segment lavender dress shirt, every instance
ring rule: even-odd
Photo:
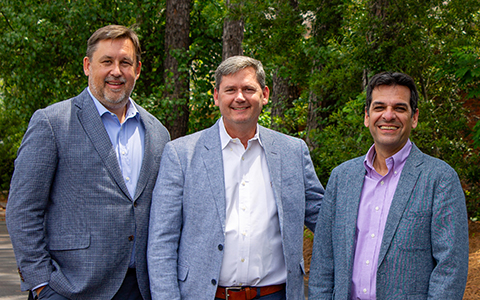
[[[408,140],[404,147],[394,155],[386,159],[386,163],[388,168],[388,173],[383,176],[377,173],[373,166],[376,153],[374,144],[369,150],[364,161],[366,172],[359,205],[356,232],[356,241],[355,252],[352,275],[352,299],[371,300],[376,299],[376,282],[378,262],[378,258],[386,222],[390,207],[399,179],[407,158],[410,153],[413,144]]]

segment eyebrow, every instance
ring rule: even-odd
[[[388,105],[384,102],[379,101],[375,101],[371,103],[371,106],[378,105]],[[408,109],[409,105],[406,103],[400,102],[396,103],[394,103],[393,106],[400,106],[407,107]]]

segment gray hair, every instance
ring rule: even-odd
[[[223,76],[234,74],[248,67],[252,67],[255,71],[257,80],[263,91],[265,87],[265,79],[266,75],[261,62],[255,59],[245,56],[232,56],[223,61],[218,67],[215,72],[215,87],[218,91]]]

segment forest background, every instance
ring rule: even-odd
[[[109,24],[121,24],[133,28],[139,35],[142,45],[142,71],[132,97],[166,125],[174,138],[211,126],[221,116],[213,101],[213,73],[222,60],[231,55],[242,54],[262,60],[267,73],[267,83],[273,93],[260,118],[260,124],[303,139],[307,142],[320,180],[325,186],[332,169],[344,161],[366,153],[373,142],[367,128],[363,125],[365,88],[371,76],[381,71],[399,71],[412,75],[421,93],[419,125],[412,133],[411,140],[424,152],[448,162],[458,172],[465,191],[469,216],[473,220],[480,218],[480,101],[480,44],[480,0],[261,0],[202,0],[138,0],[134,1],[76,0],[62,1],[0,0],[0,189],[8,190],[17,150],[34,110],[79,94],[87,85],[87,77],[83,74],[82,63],[88,38],[96,29]]]

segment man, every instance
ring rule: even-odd
[[[364,124],[370,129],[374,144],[366,155],[346,162],[334,169],[329,180],[325,197],[316,227],[309,283],[309,300],[324,299],[462,299],[466,283],[468,263],[468,234],[465,198],[456,172],[445,162],[422,153],[409,139],[411,130],[417,126],[419,113],[417,106],[418,93],[413,80],[406,74],[385,72],[375,75],[368,84]]]
[[[30,290],[41,299],[151,299],[150,295],[146,259],[147,234],[152,192],[158,173],[160,159],[164,146],[169,139],[169,134],[159,121],[130,99],[130,95],[140,74],[141,67],[140,56],[141,52],[138,38],[132,30],[122,26],[110,25],[97,30],[88,41],[87,54],[84,60],[84,72],[88,77],[88,87],[79,95],[71,99],[57,103],[34,113],[18,152],[7,207],[7,223],[19,269],[22,290]]]
[[[257,124],[262,108],[268,102],[269,90],[265,83],[265,74],[261,62],[245,56],[237,56],[226,59],[215,72],[216,85],[214,92],[215,105],[219,107],[222,117],[215,125],[210,128],[168,143],[164,152],[152,202],[147,258],[153,299],[231,299],[304,299],[303,238],[304,223],[313,230],[324,191],[316,175],[305,143],[301,140],[269,130]]]

